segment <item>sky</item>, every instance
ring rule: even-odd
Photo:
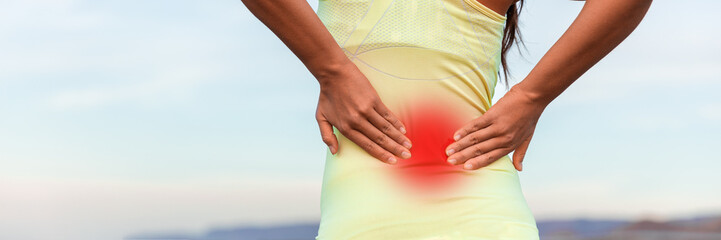
[[[196,233],[214,227],[319,220],[319,201],[326,147],[321,139],[314,115],[319,93],[319,84],[289,49],[238,1],[143,1],[17,0],[3,3],[0,13],[0,239],[120,239],[133,233],[166,231]],[[635,32],[552,102],[541,116],[519,175],[524,195],[537,220],[582,217],[588,218],[663,219],[721,212],[721,158],[718,154],[721,130],[721,47],[718,43],[721,1],[699,0],[680,2],[656,0]],[[527,48],[522,57],[515,53],[510,58],[515,84],[521,80],[572,22],[584,3],[568,1],[528,1],[521,15],[521,29]],[[494,101],[503,96],[506,87],[498,83]],[[316,10],[318,1],[307,1]]]

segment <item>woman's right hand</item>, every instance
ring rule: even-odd
[[[351,61],[332,74],[328,74],[319,80],[321,89],[316,114],[323,142],[328,146],[332,154],[336,154],[339,147],[338,141],[333,131],[333,125],[345,136],[374,157],[390,164],[395,164],[397,160],[396,156],[405,159],[410,158],[410,150],[411,144],[410,139],[405,136],[406,131],[403,124],[381,101],[380,97],[362,72]]]

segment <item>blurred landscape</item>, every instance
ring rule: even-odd
[[[583,219],[561,220],[541,220],[537,221],[540,237],[544,240],[717,240],[721,239],[721,214],[665,221],[645,220],[632,221],[616,220],[597,220]],[[314,239],[318,229],[318,222],[314,223],[304,223],[269,226],[253,226],[229,228],[217,228],[198,235],[170,233],[144,233],[128,236],[125,240],[271,240],[291,240]]]

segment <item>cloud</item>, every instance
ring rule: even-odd
[[[295,220],[301,221],[316,220],[319,215],[319,206],[321,182],[315,179],[290,179],[279,176],[238,176],[231,179],[202,179],[168,183],[122,182],[90,180],[0,178],[0,214],[0,239],[73,239],[77,240],[120,239],[127,235],[140,232],[166,230],[201,231],[213,226],[255,223],[259,224]]]
[[[0,27],[0,35],[10,35],[18,32],[44,30],[53,30],[70,31],[91,29],[95,29],[101,27],[114,20],[112,15],[89,11],[84,11],[80,9],[80,1],[72,0],[37,0],[33,1],[12,1],[3,3],[3,8],[0,9],[0,21],[4,23]]]
[[[699,116],[708,120],[715,121],[721,121],[721,102],[718,102],[714,103],[706,103],[697,107],[696,106],[696,111]]]
[[[172,98],[182,98],[187,97],[192,94],[193,89],[206,80],[214,76],[211,69],[205,68],[182,68],[172,71],[167,71],[156,73],[154,77],[148,80],[132,81],[137,83],[126,85],[97,87],[68,90],[62,91],[49,98],[49,105],[55,110],[66,110],[82,108],[90,108],[125,102],[144,103],[160,102]]]
[[[0,87],[32,88],[32,94],[42,94],[46,104],[53,110],[88,109],[126,102],[150,104],[188,98],[200,86],[227,76],[230,71],[238,71],[239,60],[228,61],[243,45],[236,42],[237,36],[222,35],[229,32],[223,28],[233,25],[233,21],[226,21],[229,16],[227,6],[222,10],[223,16],[206,19],[202,13],[214,10],[220,5],[204,5],[197,9],[180,6],[159,16],[153,16],[155,9],[151,2],[134,11],[121,11],[114,8],[128,8],[127,4],[81,4],[77,1],[64,0],[60,1],[46,1],[14,2],[0,9],[0,21],[7,23],[0,26],[0,52],[4,53],[0,61]],[[192,16],[171,16],[193,10],[200,13]]]
[[[631,219],[652,215],[660,219],[669,219],[675,216],[692,213],[701,213],[705,210],[721,210],[721,206],[717,201],[721,195],[715,192],[678,189],[674,189],[673,194],[669,192],[668,188],[659,186],[649,186],[645,189],[630,183],[640,181],[636,176],[616,174],[612,176],[589,177],[582,179],[574,179],[570,181],[555,182],[544,186],[528,189],[524,189],[524,193],[531,209],[537,219],[580,217]],[[643,183],[652,183],[652,179],[643,179]],[[691,202],[695,204],[686,204]]]

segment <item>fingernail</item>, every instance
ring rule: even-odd
[[[402,157],[406,159],[411,157],[411,154],[407,151],[403,151],[401,155]]]
[[[406,129],[403,127],[401,127],[400,130],[403,134],[406,134]]]
[[[467,163],[465,163],[464,166],[465,169],[470,169],[468,170],[472,169],[473,165],[469,162]]]
[[[330,146],[332,147],[329,147],[329,149],[331,152],[332,153],[336,152],[333,150],[335,150],[334,147]]]
[[[452,155],[455,151],[455,150],[451,148],[452,149],[448,149],[446,153],[448,157],[449,156]]]
[[[451,164],[455,165],[456,164],[456,160],[454,159],[448,159],[448,162]]]
[[[461,134],[457,134],[454,136],[454,140],[457,141],[459,140],[461,136],[459,135]]]
[[[403,146],[407,148],[411,148],[412,145],[411,145],[409,141],[405,141],[403,144]]]
[[[389,163],[391,164],[395,164],[397,161],[397,159],[393,157],[389,157],[388,160]]]

